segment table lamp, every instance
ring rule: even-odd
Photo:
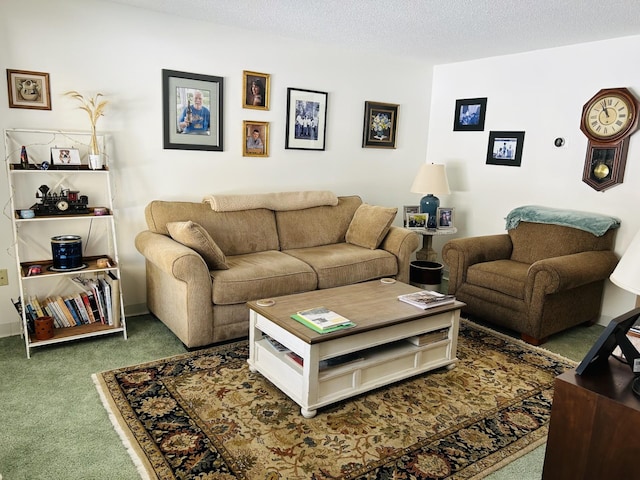
[[[450,190],[444,165],[431,163],[422,165],[412,185],[410,191],[414,193],[420,193],[425,194],[420,201],[420,213],[428,213],[427,228],[437,228],[437,210],[440,204],[439,199],[434,195],[450,194]]]
[[[636,294],[636,307],[640,306],[640,280],[640,230],[632,240],[629,246],[618,263],[612,274],[610,276],[610,280],[619,287],[632,293]]]

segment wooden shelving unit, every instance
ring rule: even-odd
[[[86,338],[118,333],[127,338],[126,322],[122,297],[110,174],[108,161],[101,170],[91,170],[87,165],[90,132],[70,132],[43,130],[7,129],[5,133],[6,167],[10,192],[14,246],[17,265],[21,315],[27,357],[30,358],[32,348]],[[55,328],[51,338],[37,340],[31,328],[27,305],[34,296],[39,301],[52,296],[72,296],[84,291],[76,277],[92,280],[108,276],[115,280],[116,287],[110,297],[113,310],[110,319],[66,327]],[[40,215],[30,218],[21,218],[20,211],[33,208],[40,200],[37,196],[41,185],[47,185],[52,193],[67,190],[78,191],[89,198],[88,213]],[[54,262],[50,238],[60,235],[78,235],[82,243],[82,268],[51,271]],[[82,164],[73,166],[51,165],[51,148],[78,148]],[[19,160],[22,146],[26,147],[30,166],[26,169]],[[101,151],[105,152],[106,136],[99,136]],[[48,168],[43,168],[43,162],[49,162]],[[95,213],[96,208],[101,209],[100,214]]]

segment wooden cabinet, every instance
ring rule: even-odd
[[[602,479],[630,479],[639,477],[638,458],[640,451],[640,399],[632,395],[631,386],[634,376],[628,366],[610,358],[607,364],[588,375],[581,376],[575,375],[575,370],[568,371],[557,377],[554,384],[554,396],[551,414],[550,428],[546,450],[543,474],[543,480]]]
[[[110,172],[108,162],[99,170],[91,170],[88,165],[88,148],[91,133],[36,130],[6,129],[5,134],[6,167],[10,192],[10,209],[20,297],[16,306],[21,312],[27,358],[32,348],[71,340],[108,334],[120,333],[126,338],[126,324],[121,290]],[[51,338],[35,338],[33,322],[34,316],[54,317],[55,327]],[[51,162],[51,149],[73,149],[80,159],[81,164],[55,165]],[[60,238],[72,240],[72,244],[78,247],[77,263],[67,262],[73,257],[53,254],[63,252],[59,248]],[[74,306],[78,309],[66,323],[60,316],[66,313],[58,300],[59,297],[71,312]],[[24,146],[30,163],[26,166],[20,155]],[[51,209],[36,207],[44,203],[45,191]],[[104,153],[106,138],[100,135],[99,139]],[[35,210],[35,216],[24,214],[23,210]]]

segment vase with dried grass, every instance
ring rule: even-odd
[[[81,104],[80,108],[88,113],[91,124],[91,136],[89,146],[89,168],[95,170],[99,170],[103,168],[103,163],[96,133],[96,124],[99,118],[104,115],[104,110],[109,101],[99,99],[104,95],[98,92],[92,97],[86,97],[76,91],[69,91],[64,94],[79,101]]]

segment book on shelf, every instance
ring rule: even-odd
[[[452,303],[455,301],[455,296],[451,295],[447,295],[433,291],[424,290],[417,292],[398,296],[398,300],[415,306],[424,309],[432,308]]]
[[[366,357],[359,352],[354,352],[341,355],[320,361],[318,365],[319,371],[334,367],[345,365],[361,361]],[[302,367],[304,366],[304,359],[299,355],[291,351],[285,353],[286,358],[290,359],[296,364]]]
[[[443,340],[447,339],[449,334],[449,327],[445,327],[445,328],[415,336],[407,338],[408,341],[417,346],[422,346],[434,343]]]
[[[355,323],[325,307],[316,307],[298,312],[291,317],[315,331],[319,333],[326,333],[335,331],[340,329],[354,327]]]

